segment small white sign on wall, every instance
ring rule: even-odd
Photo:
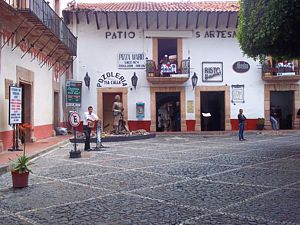
[[[118,56],[118,68],[121,69],[145,69],[146,60],[145,59],[145,54],[143,53],[119,53]]]
[[[244,85],[234,85],[230,86],[232,87],[232,101],[230,102],[234,103],[239,102],[243,103],[245,102],[244,95]]]

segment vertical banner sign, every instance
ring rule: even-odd
[[[70,80],[66,81],[66,106],[71,106],[75,107],[76,106],[80,107],[81,105],[81,98],[82,82],[80,81],[75,81]]]
[[[22,89],[21,87],[11,86],[9,88],[9,123],[10,125],[14,124],[18,124],[22,123]]]

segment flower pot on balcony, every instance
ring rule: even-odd
[[[21,173],[15,171],[11,171],[12,176],[13,188],[20,188],[27,187],[28,185],[29,172]]]

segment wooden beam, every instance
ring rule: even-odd
[[[128,15],[126,11],[125,13],[126,25],[127,30],[128,29],[129,29]]]
[[[149,27],[148,22],[148,12],[146,12],[146,29],[148,30]]]
[[[95,16],[95,17],[97,29],[98,31],[100,28],[100,23],[98,19],[98,15],[96,11],[94,12]]]
[[[215,28],[217,29],[218,27],[219,21],[219,17],[221,13],[222,12],[217,12],[217,16]]]
[[[228,13],[227,21],[226,28],[229,28],[229,25],[231,16],[231,12]]]
[[[189,21],[189,16],[190,12],[187,12],[186,19],[186,29],[188,29]]]
[[[159,11],[157,11],[157,29],[159,29]]]
[[[168,25],[169,21],[169,12],[167,11],[166,24],[166,29],[170,28],[169,27],[169,23]]]
[[[107,28],[109,31],[110,27],[109,22],[108,13],[104,13],[106,14],[106,20]]]
[[[235,27],[238,28],[238,24],[239,20],[238,14],[237,13],[236,23]]]
[[[75,11],[76,23],[79,24],[79,17],[78,13],[79,15],[78,10],[76,13]]]
[[[138,17],[138,13],[136,11],[136,24],[138,30],[139,28],[139,24]]]
[[[89,18],[88,11],[85,12],[86,16],[87,24],[89,24],[90,23]]]
[[[116,26],[117,29],[119,29],[118,16],[118,12],[115,12]]]
[[[210,12],[207,12],[206,16],[207,14],[206,19],[206,30],[208,28],[209,24],[208,25]]]
[[[196,22],[195,29],[198,29],[199,25],[199,19],[201,12],[198,12],[197,14],[197,18]]]
[[[179,12],[177,12],[176,19],[176,29],[178,29],[178,22]]]

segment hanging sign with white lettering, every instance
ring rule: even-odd
[[[247,72],[250,68],[250,64],[244,61],[238,61],[234,63],[233,66],[233,70],[238,73],[243,73]]]
[[[145,69],[145,54],[143,53],[119,53],[118,56],[118,68],[121,69]]]

